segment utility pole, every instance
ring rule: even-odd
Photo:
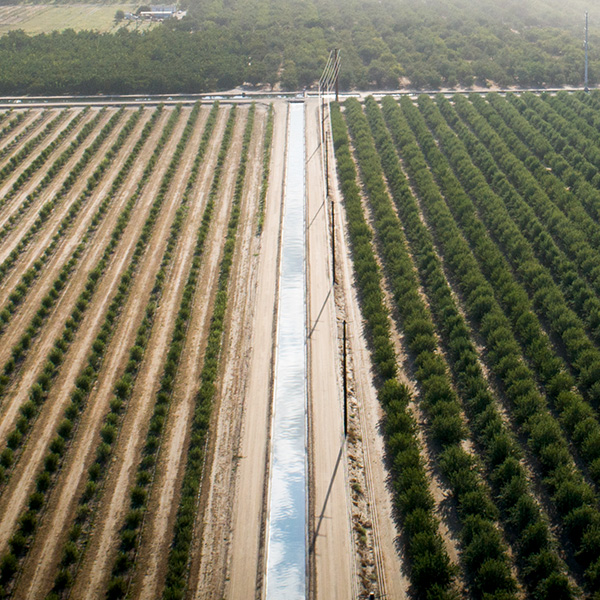
[[[326,198],[329,198],[330,193],[329,186],[329,170],[328,163],[329,165],[328,152],[328,144],[326,136],[324,132],[323,142],[325,145],[325,176],[326,194]],[[324,120],[325,118],[325,112],[324,114]]]
[[[334,202],[331,198],[331,235],[332,257],[332,272],[333,284],[336,284],[336,266],[335,243],[335,223]]]
[[[585,63],[584,90],[586,93],[589,92],[588,69],[588,13],[586,10],[585,17],[586,21],[585,24]]]
[[[343,393],[344,415],[344,436],[347,437],[348,431],[348,418],[347,395],[347,363],[346,340],[346,319],[343,322]]]
[[[335,48],[335,63],[336,67],[335,84],[335,98],[336,102],[339,102],[339,50]]]

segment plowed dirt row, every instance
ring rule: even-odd
[[[0,214],[0,229],[4,226],[12,214],[16,213],[21,203],[29,193],[33,191],[45,175],[48,169],[59,156],[72,142],[87,122],[94,118],[97,111],[90,111],[46,158],[45,162],[21,188],[16,196],[5,205]],[[18,178],[39,156],[69,125],[82,111],[78,110],[68,116],[36,149],[11,173],[11,177],[6,180],[0,188],[0,198],[4,198]],[[38,203],[34,203],[28,210],[32,211]],[[89,143],[89,136],[84,143]]]
[[[106,152],[114,142],[119,134],[119,123],[109,135],[85,168],[76,182],[71,188],[66,196],[54,210],[41,231],[36,236],[42,236],[62,219],[68,210],[71,203],[85,187],[88,178],[103,158]],[[26,233],[38,217],[38,210],[30,210],[27,214],[3,241],[0,251],[0,262],[4,261]],[[45,190],[35,204],[38,209],[58,192],[69,172],[80,159],[86,147],[93,143],[93,139],[88,138],[83,148],[79,149],[67,163],[51,186]],[[109,113],[102,120],[101,127],[111,118]],[[37,242],[31,245],[37,245],[44,241]]]
[[[148,346],[136,383],[115,452],[115,459],[104,490],[102,504],[96,515],[95,528],[83,564],[73,590],[74,597],[103,598],[106,581],[110,574],[111,565],[118,543],[117,533],[129,504],[129,493],[143,444],[148,421],[152,413],[154,396],[152,392],[158,384],[173,324],[177,314],[176,300],[186,281],[174,281],[172,276],[163,294],[163,298],[157,315]],[[135,313],[128,313],[128,320],[140,321],[143,316],[146,303],[154,282],[154,276],[162,258],[168,231],[167,223],[161,223],[155,234],[157,249],[149,254],[142,265],[138,285],[145,286],[135,294],[137,307]],[[185,167],[179,171],[168,196],[173,199],[169,210],[173,215],[178,205],[198,146],[197,142],[190,146],[182,163]],[[136,326],[129,335],[128,344],[123,345],[123,352],[128,351],[135,335]],[[215,153],[218,146],[211,144],[209,155]],[[191,239],[188,248],[192,253],[195,240]]]
[[[201,599],[222,598],[225,586],[227,563],[230,550],[232,505],[231,500],[234,492],[236,467],[239,459],[241,420],[246,396],[248,368],[253,349],[252,330],[252,316],[255,309],[258,256],[260,238],[255,235],[262,169],[262,144],[264,136],[265,109],[257,111],[254,125],[253,138],[249,151],[241,214],[231,281],[228,294],[229,298],[226,321],[229,325],[226,329],[222,354],[224,366],[218,398],[214,409],[216,417],[212,430],[210,445],[215,449],[207,455],[213,458],[212,467],[207,459],[204,478],[210,487],[205,502],[201,502],[198,522],[200,526],[191,565],[190,586],[191,597]]]
[[[30,130],[23,135],[22,139],[18,140],[14,147],[9,148],[7,153],[0,162],[0,168],[4,167],[9,163],[10,159],[18,154],[23,148],[25,144],[43,132],[47,125],[59,115],[64,109],[43,110],[40,115],[38,112],[39,121],[34,123]],[[51,133],[54,134],[56,130],[65,126],[69,119],[70,111],[68,108],[63,115],[62,119]],[[35,147],[31,149],[29,154],[24,160],[29,160],[30,153],[36,153],[41,145],[45,144],[47,137],[39,141]],[[16,167],[15,171],[21,172],[23,166],[23,162]],[[13,170],[11,177],[15,176]],[[2,152],[0,148],[0,157]]]
[[[29,389],[37,374],[36,367],[43,366],[38,362],[45,354],[36,359],[26,357],[23,365],[0,403],[0,444],[4,441],[19,415],[18,410],[22,403],[26,401]],[[80,292],[85,279],[80,279],[75,272],[69,280],[63,291],[61,296],[41,333],[35,342],[35,347],[43,346],[47,352],[55,337],[60,334],[64,320],[70,312],[72,303]],[[16,318],[12,320],[7,329],[1,337],[3,343],[0,347],[0,365],[5,363],[10,357],[11,349],[29,325],[31,319],[40,306],[30,298],[23,305]],[[54,279],[49,279],[50,271],[46,269],[43,278],[49,287]],[[46,243],[55,231],[45,231],[45,235],[41,241]],[[44,296],[38,287],[35,296],[38,301]],[[73,248],[79,240],[72,240]],[[7,295],[11,293],[12,288],[6,291]],[[103,146],[100,150],[105,150],[107,146]],[[96,259],[89,269],[95,265]],[[99,203],[99,197],[94,198]]]
[[[95,454],[95,447],[99,440],[98,431],[110,399],[114,382],[122,370],[121,366],[125,364],[129,347],[123,340],[131,340],[139,323],[139,314],[145,308],[147,283],[141,271],[139,285],[143,287],[144,293],[139,292],[137,283],[127,307],[112,343],[117,349],[108,348],[109,361],[102,373],[90,404],[94,404],[84,416],[76,437],[72,454],[61,475],[61,480],[65,482],[60,488],[60,492],[51,499],[47,515],[44,520],[43,528],[26,567],[31,573],[31,577],[24,577],[27,587],[22,597],[37,598],[48,592],[52,585],[62,545],[66,540],[66,533],[77,506],[76,502],[86,481],[87,469]],[[181,174],[189,169],[190,151],[182,159],[181,172],[168,195],[174,199],[167,210],[176,209],[185,181]],[[163,237],[155,237],[152,243],[156,245],[157,251],[150,254],[140,267],[144,272],[150,267],[150,275],[154,278],[157,257],[159,264],[162,256],[159,251],[163,241]],[[196,146],[208,113],[205,108],[200,115],[195,132],[190,141],[192,150]],[[121,440],[136,436],[124,429],[121,435]],[[165,214],[163,218],[170,228],[171,219]],[[142,396],[151,396],[151,390],[146,390]],[[154,339],[149,346],[155,348]],[[155,234],[165,233],[162,229]],[[158,312],[164,312],[162,306]]]
[[[220,259],[230,210],[230,198],[224,194],[226,182],[230,180],[232,167],[228,164],[223,174],[221,193],[216,203],[212,226],[206,241],[192,313],[175,383],[171,406],[156,470],[155,480],[149,502],[150,508],[147,515],[138,556],[139,563],[133,585],[132,597],[151,599],[158,598],[164,581],[167,556],[165,549],[170,542],[178,503],[190,422],[192,417],[195,394],[197,390],[215,293]],[[207,181],[202,185],[210,185],[211,173],[207,172],[203,177]],[[239,141],[234,141],[234,147],[239,147]]]
[[[0,156],[16,138],[24,132],[26,128],[30,126],[35,121],[41,117],[44,112],[42,109],[37,109],[33,110],[30,110],[28,115],[9,133],[5,139],[1,140],[0,147]],[[48,120],[46,118],[35,126],[28,134],[23,136],[10,150],[10,153],[0,159],[0,169],[8,160],[27,140],[32,135],[32,131],[38,131],[41,126]],[[48,115],[51,112],[46,111]],[[55,110],[53,115],[57,114]]]
[[[0,499],[0,552],[4,551],[10,533],[30,490],[33,478],[58,423],[62,417],[73,384],[86,360],[88,350],[103,320],[105,311],[119,283],[121,273],[129,262],[142,227],[166,169],[185,125],[185,118],[189,111],[185,109],[163,153],[159,165],[147,186],[145,192],[125,232],[111,263],[96,292],[72,346],[65,356],[62,371],[35,425],[31,437],[37,442],[27,446],[14,477]],[[65,302],[61,302],[51,317],[49,325],[31,353],[25,373],[20,383],[17,395],[22,401],[40,369],[53,341],[73,307]],[[87,273],[78,273],[76,278],[82,287],[86,279]],[[124,341],[116,335],[116,343]],[[92,398],[88,404],[95,405]]]
[[[282,199],[285,164],[287,121],[287,103],[274,102],[275,115],[269,185],[265,208],[265,223],[260,239],[260,248],[257,268],[256,309],[251,318],[251,355],[248,367],[247,386],[244,402],[234,494],[230,500],[232,504],[230,553],[225,581],[225,598],[244,600],[256,597],[261,584],[262,528],[264,521],[265,486],[272,389],[273,344]]]
[[[0,441],[3,441],[10,431],[19,415],[18,410],[22,403],[26,401],[30,387],[34,381],[38,371],[42,366],[41,361],[46,355],[54,340],[61,332],[64,321],[72,308],[71,303],[81,291],[79,286],[75,295],[68,293],[74,289],[76,283],[85,284],[85,278],[80,280],[75,273],[70,279],[47,322],[35,343],[34,349],[29,353],[34,355],[26,357],[22,367],[7,391],[0,405]],[[28,318],[21,316],[21,319],[16,319],[2,337],[3,343],[0,347],[0,365],[5,363],[10,357],[12,347],[17,342],[29,323]],[[21,311],[28,314],[30,319],[39,306],[29,301],[26,305],[28,310]],[[41,355],[35,353],[35,348],[44,348],[45,352]],[[87,169],[83,171],[85,179],[92,171]],[[112,144],[113,136],[108,136],[107,143]],[[106,150],[107,146],[103,145],[100,149],[102,153]],[[96,160],[93,164],[89,165],[89,169],[93,170]],[[73,191],[75,192],[81,186],[75,185]],[[102,160],[103,153],[96,161]],[[47,236],[51,237],[50,232],[46,232]],[[67,205],[63,211],[69,210]],[[96,197],[96,202],[101,199]]]
[[[102,202],[123,162],[134,146],[151,113],[148,111],[141,119],[128,140],[116,157],[112,171],[90,198],[73,224],[71,229],[59,245],[51,259],[46,263],[43,272],[31,287],[26,300],[16,311],[7,331],[17,330],[16,339],[24,331],[38,307],[41,300],[48,291],[63,266],[67,262],[89,226],[98,205]],[[4,305],[8,297],[23,275],[43,253],[57,228],[44,231],[37,243],[25,252],[14,269],[0,287],[0,307]],[[145,163],[139,160],[127,179],[92,238],[102,240],[112,229],[120,211],[129,196],[133,192]],[[91,239],[80,260],[79,270],[89,271],[97,262],[102,246],[94,244]],[[150,152],[160,136],[161,126],[158,124],[147,142]],[[65,286],[63,293],[67,293],[70,283]],[[62,183],[57,181],[54,185],[58,188]]]

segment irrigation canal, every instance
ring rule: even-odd
[[[303,103],[289,103],[289,115],[287,139],[286,180],[284,194],[281,258],[279,280],[279,303],[277,321],[277,346],[275,370],[267,527],[266,600],[293,600],[306,598],[307,562],[307,396],[306,320],[305,235],[306,193],[305,184],[305,107]]]

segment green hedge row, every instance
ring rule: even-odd
[[[215,195],[211,195],[207,200],[201,224],[198,230],[192,262],[184,289],[162,375],[144,446],[142,461],[138,465],[135,485],[130,489],[130,508],[120,532],[120,545],[118,554],[115,560],[107,590],[107,598],[120,598],[125,596],[135,571],[135,558],[141,539],[143,523],[156,472],[156,464],[161,445],[181,353],[184,346],[206,240],[212,219],[214,208]],[[216,123],[219,107],[217,101],[213,106],[204,131],[203,136],[184,194],[183,202],[187,203],[194,189],[198,173]],[[230,117],[231,128],[235,118],[233,113]],[[230,143],[228,139],[223,141],[227,148]]]
[[[538,132],[546,136],[548,147],[545,153],[556,151],[568,164],[572,168],[588,182],[598,181],[600,177],[598,171],[600,167],[600,150],[589,136],[592,132],[592,128],[572,110],[559,103],[556,108],[546,100],[547,94],[537,95],[525,94],[518,98],[511,95],[510,102],[522,112],[528,107],[536,111],[543,121],[536,124],[532,121],[529,122],[536,127]],[[536,152],[537,157],[543,160],[544,154],[540,155]]]
[[[398,382],[394,352],[390,336],[390,324],[382,290],[382,278],[372,245],[372,234],[364,216],[354,163],[350,150],[347,130],[338,105],[334,104],[330,111],[338,177],[344,201],[355,277],[362,313],[371,347],[371,355],[377,376],[378,398],[386,414],[385,423],[387,449],[392,465],[395,503],[401,515],[410,567],[410,578],[418,597],[429,598],[453,598],[456,569],[451,563],[439,532],[439,522],[434,512],[434,501],[429,489],[428,479],[417,435],[417,424],[408,406],[410,394],[407,388]]]
[[[553,351],[549,340],[536,317],[532,315],[522,289],[511,280],[507,266],[500,267],[502,260],[496,248],[496,259],[492,260],[491,249],[480,259],[490,277],[497,277],[498,269],[503,268],[508,288],[502,294],[502,301],[506,307],[516,333],[523,343],[549,398],[560,412],[564,426],[589,465],[589,475],[600,486],[600,435],[594,409],[587,404],[575,387],[575,380],[566,370],[560,357]],[[597,389],[598,351],[585,336],[583,329],[571,312],[547,273],[543,273],[525,246],[505,243],[503,249],[512,248],[507,254],[516,267],[516,271],[529,289],[539,313],[559,322],[551,324],[554,331],[561,331],[564,344],[570,344],[571,353],[579,356],[576,372],[579,371],[581,381],[583,372],[585,386]],[[502,206],[497,197],[480,184],[472,194],[472,198],[477,201],[481,214],[496,212],[492,219],[488,219],[488,227],[496,233],[497,238],[505,242],[511,238],[507,231],[508,219],[500,216]],[[472,136],[467,128],[455,122],[454,128],[462,139]],[[443,112],[451,122],[455,117],[452,108],[445,102],[440,100]],[[513,238],[521,235],[514,225],[512,229]],[[480,175],[473,174],[468,180],[474,183]],[[445,137],[442,127],[437,127],[438,134]],[[580,420],[586,421],[585,430],[581,429]],[[457,156],[462,151],[454,142]],[[527,318],[527,329],[523,329],[522,323]],[[520,247],[522,252],[515,251]]]
[[[38,515],[44,509],[47,498],[57,479],[71,440],[101,367],[108,344],[119,320],[120,313],[130,293],[138,266],[148,247],[154,227],[159,217],[166,192],[175,173],[185,143],[183,134],[178,146],[179,151],[171,162],[161,182],[160,191],[153,203],[151,209],[136,243],[135,249],[127,269],[121,276],[117,292],[110,304],[102,327],[93,344],[87,363],[77,378],[62,422],[58,425],[56,435],[50,444],[41,469],[36,478],[36,491],[30,495],[27,508],[22,511],[17,527],[9,542],[10,550],[4,554],[0,562],[0,598],[10,594],[21,565],[35,537]],[[124,219],[120,219],[97,267],[89,274],[85,289],[77,301],[63,332],[63,336],[59,338],[50,354],[44,371],[32,389],[27,418],[28,422],[35,417],[49,390],[52,378],[56,377],[66,351],[82,321],[85,312],[129,219]],[[180,110],[178,105],[163,133],[165,144],[179,117]],[[116,395],[129,392],[128,381],[129,375],[127,370],[115,387]],[[85,507],[79,506],[79,513],[85,513]],[[190,119],[195,119],[197,115],[191,114]],[[147,311],[146,318],[151,319]]]
[[[479,362],[478,352],[471,340],[469,329],[455,301],[436,253],[432,235],[420,218],[419,209],[400,166],[390,133],[387,129],[379,108],[373,99],[366,100],[366,112],[396,208],[410,244],[410,250],[418,267],[422,282],[443,341],[446,354],[472,430],[486,464],[489,478],[496,495],[494,501],[500,508],[499,513],[519,558],[518,566],[528,590],[538,598],[556,599],[573,597],[547,523],[532,495],[526,472],[521,463],[521,452],[517,441],[503,421],[497,406],[497,400],[491,392]],[[531,545],[530,540],[533,533],[539,534],[539,542]]]
[[[435,183],[409,123],[414,126],[419,140],[430,154],[436,151],[439,155],[435,163],[430,163],[432,170],[447,179],[444,193],[448,202],[456,203],[457,214],[463,215],[468,223],[476,223],[474,208],[457,181],[452,182],[452,173],[432,138],[419,112],[409,99],[402,99],[402,111],[394,101],[383,101],[385,117],[395,142],[417,188],[426,214],[446,264],[465,298],[465,310],[487,344],[486,359],[492,371],[502,384],[504,395],[512,403],[512,418],[519,426],[533,455],[537,458],[543,481],[564,527],[577,551],[578,560],[587,571],[586,576],[590,588],[595,589],[600,585],[600,562],[590,550],[595,543],[594,535],[600,523],[595,494],[574,465],[567,443],[543,396],[538,392],[535,377],[524,361],[509,320],[502,311],[495,297],[495,292],[502,293],[518,292],[513,283],[501,273],[495,273],[493,288],[485,278],[468,245],[465,241]],[[520,333],[526,333],[535,319],[525,311],[518,326]],[[476,250],[495,249],[487,245],[484,229]],[[560,397],[565,401],[570,399],[570,391],[562,391]],[[492,264],[497,263],[492,252],[485,257]],[[553,381],[553,385],[560,386],[562,380],[559,374]],[[468,168],[473,163],[463,161],[463,165]]]
[[[541,97],[559,114],[569,121],[577,131],[587,139],[589,144],[588,150],[592,150],[596,144],[597,132],[597,128],[600,127],[600,117],[597,110],[590,108],[585,102],[585,96],[582,100],[581,94],[575,93],[559,92],[558,94],[550,96],[545,94]],[[592,160],[595,165],[596,160]]]
[[[269,109],[264,137],[263,164],[263,169],[260,196],[258,210],[258,215],[257,232],[259,236],[262,231],[264,223],[265,205],[269,182],[271,154],[273,136],[274,120],[274,111],[273,104],[269,104]]]
[[[68,113],[68,109],[62,109],[59,114],[46,125],[43,130],[31,139],[27,141],[19,151],[9,159],[5,165],[0,170],[0,183],[6,180],[14,171],[31,153],[43,140],[51,134],[66,117]]]
[[[85,125],[76,137],[54,162],[34,192],[30,193],[20,205],[18,211],[9,218],[8,223],[0,229],[0,240],[6,236],[5,230],[9,231],[12,224],[18,220],[30,204],[49,183],[58,171],[81,144],[97,124],[101,116],[99,112],[92,120]],[[0,199],[0,208],[12,200],[22,187],[47,160],[51,154],[75,128],[89,111],[88,107],[73,118],[69,123],[50,144],[44,147],[36,157],[19,176],[15,181],[8,192]]]
[[[515,189],[491,157],[489,153],[470,131],[459,126],[459,134],[468,149],[473,162],[482,172],[492,190],[503,199],[507,212],[515,223],[504,238],[511,255],[520,257],[521,262],[537,260],[549,270],[543,277],[552,276],[562,294],[586,328],[590,335],[596,342],[600,341],[600,301],[596,295],[600,289],[596,286],[594,271],[598,271],[593,262],[594,251],[586,241],[584,235],[552,204],[549,220],[557,226],[546,227],[549,219],[542,217],[538,218],[539,211],[530,206],[534,195],[544,196],[545,192],[537,186],[532,176],[520,165],[514,170],[522,172],[514,176],[520,181],[519,190]],[[570,251],[564,252],[553,237],[566,242],[570,236],[572,241],[579,240],[570,245],[572,250],[575,245],[575,255]],[[530,155],[528,162],[538,162],[538,168],[547,176],[547,169]],[[517,160],[512,156],[504,159],[503,163],[513,166]],[[587,270],[589,284],[580,274],[583,266]],[[447,115],[450,110],[444,105]],[[505,103],[505,108],[512,109]],[[559,185],[564,191],[564,184]],[[471,191],[473,185],[466,191]]]
[[[0,454],[0,482],[4,482],[8,476],[6,472],[14,463],[14,449],[21,445],[22,437],[28,433],[41,405],[44,401],[52,385],[53,379],[57,372],[55,365],[47,363],[46,367],[30,390],[30,399],[33,404],[29,402],[21,410],[22,415],[17,422],[15,428],[7,438],[7,447]],[[80,295],[78,303],[73,312],[72,317],[67,320],[60,343],[55,342],[55,346],[62,352],[71,343],[83,317],[83,313],[102,273],[101,269],[95,268],[88,276],[88,282],[85,289]],[[105,268],[126,226],[143,187],[138,184],[138,189],[121,213],[112,233],[110,242],[106,246],[103,256],[98,266]],[[68,274],[73,268],[73,261],[77,260],[84,247],[80,244],[57,278],[60,285],[64,274]],[[36,315],[33,325],[39,324],[36,320],[42,320],[42,315]],[[167,134],[164,141],[170,136],[169,125],[163,134]],[[147,179],[152,169],[149,169]]]
[[[494,188],[504,199],[516,222],[530,240],[536,240],[534,246],[537,254],[551,272],[565,295],[574,305],[581,319],[586,322],[592,336],[600,342],[600,304],[596,296],[600,291],[600,268],[597,263],[600,257],[592,242],[600,243],[600,226],[592,220],[580,205],[574,191],[565,189],[565,184],[571,188],[577,181],[589,186],[582,176],[571,168],[560,154],[547,152],[543,163],[526,150],[518,140],[522,158],[507,157],[501,166],[511,181],[518,181],[517,190],[523,198],[510,189],[508,182],[495,183]],[[489,122],[497,123],[503,132],[506,126],[500,122],[499,116],[519,127],[521,136],[548,141],[551,134],[551,126],[535,117],[547,134],[542,136],[509,102],[494,95],[490,95],[490,105],[477,103],[478,108],[489,114]],[[562,211],[567,205],[572,216],[577,210],[585,222],[582,230],[579,226],[580,218],[575,222],[568,219]],[[493,176],[488,170],[486,176],[490,182]],[[549,108],[540,100],[541,108]],[[546,165],[551,165],[550,172]]]
[[[484,272],[490,281],[503,281],[503,286],[495,284],[495,292],[512,323],[516,337],[520,339],[526,354],[536,370],[536,374],[554,408],[559,410],[562,415],[563,426],[590,464],[589,473],[593,480],[599,483],[600,449],[593,441],[597,434],[594,412],[575,388],[575,381],[558,355],[553,351],[551,343],[532,310],[526,293],[514,280],[512,273],[499,249],[493,245],[481,223],[465,208],[470,204],[459,184],[448,177],[446,182],[439,181],[444,190],[452,189],[453,193],[445,196],[455,202],[454,214],[465,232]],[[541,295],[550,278],[545,274],[539,277],[539,267],[526,244],[520,242],[520,232],[510,220],[502,201],[487,188],[480,173],[474,173],[472,165],[467,167],[462,181],[478,184],[473,190],[471,196],[488,228],[502,242],[507,255],[521,262],[522,279],[529,277],[535,281]],[[452,133],[440,115],[433,110],[426,110],[425,114],[449,155],[453,156],[453,164],[465,164],[467,159],[465,148]],[[443,114],[452,122],[460,140],[472,136],[465,126],[456,121],[452,108],[440,98],[439,103]],[[584,436],[573,432],[577,422],[566,417],[575,410],[579,418],[583,415],[591,420]],[[475,211],[472,203],[469,211]],[[445,168],[443,160],[440,169]],[[485,149],[479,149],[485,155]]]
[[[101,439],[96,451],[96,457],[88,472],[88,479],[83,492],[79,499],[77,517],[69,532],[69,538],[62,551],[62,557],[52,590],[47,599],[67,597],[81,562],[91,531],[96,510],[108,471],[106,467],[111,462],[121,427],[145,352],[150,339],[156,311],[163,293],[165,279],[175,253],[180,234],[188,211],[188,206],[190,181],[197,176],[197,167],[189,176],[186,191],[182,197],[170,228],[170,233],[152,291],[145,308],[144,318],[138,329],[135,341],[129,352],[129,359],[124,373],[114,384],[114,396],[110,403],[110,408],[100,429]],[[200,109],[200,104],[196,104],[191,114],[170,165],[178,164],[195,125]],[[207,139],[212,131],[216,115],[216,108],[206,124],[203,139]],[[161,185],[161,193],[165,196],[168,192],[168,186]],[[202,143],[198,153],[203,153]]]
[[[59,292],[66,283],[66,278],[55,284],[42,300],[41,305],[26,331],[11,350],[11,357],[3,366],[0,375],[0,399],[2,398],[8,384],[21,367],[33,340],[38,334],[56,302],[60,296]],[[88,180],[87,186],[70,208],[54,238],[58,242],[64,235],[68,226],[75,218],[84,201],[88,199],[99,182],[99,177],[93,177],[96,173],[105,171],[111,161],[105,158],[94,174]],[[28,283],[20,282],[10,294],[6,308],[6,313],[3,307],[0,319],[1,327],[5,326],[17,306],[23,302],[33,279]],[[36,231],[40,229],[47,218],[53,206],[63,195],[60,191],[52,200],[48,201],[40,211],[37,219],[28,232],[21,239],[17,247],[26,246],[25,240],[30,240]],[[119,121],[121,114],[117,113],[99,134],[97,140],[104,140]],[[82,159],[71,172],[81,173],[87,160]],[[132,129],[128,127],[123,138],[118,141],[121,146]],[[110,159],[116,154],[116,147]]]
[[[597,188],[600,177],[593,178],[593,166],[580,162],[580,167],[591,177],[589,182],[583,174],[569,164],[567,157],[581,161],[582,157],[558,134],[552,126],[534,113],[522,99],[510,95],[506,100],[490,95],[488,99],[498,114],[483,102],[474,104],[479,111],[482,107],[490,116],[490,123],[519,160],[523,161],[522,169],[526,168],[539,184],[543,195],[536,194],[533,198],[542,218],[547,219],[549,229],[554,228],[558,240],[575,256],[584,264],[586,255],[593,257],[588,246],[592,245],[596,252],[600,246],[600,226],[597,221],[599,194]],[[597,268],[593,270],[593,263],[589,263],[581,270],[592,283],[598,284],[600,272]],[[545,111],[549,108],[540,101],[539,110]],[[519,130],[511,131],[511,127],[524,127],[523,131]],[[559,151],[554,151],[552,144],[557,144]],[[546,150],[543,156],[538,155],[542,149]],[[555,216],[555,222],[548,216]],[[516,108],[524,112],[522,116]]]
[[[202,369],[200,376],[200,387],[195,399],[195,405],[179,503],[173,531],[173,538],[168,557],[166,579],[162,597],[170,600],[183,598],[186,592],[188,581],[191,543],[198,506],[198,495],[203,473],[206,446],[214,396],[217,391],[216,383],[223,343],[229,279],[235,246],[248,154],[254,119],[254,106],[246,124],[241,155],[221,262],[219,269],[219,276]],[[228,146],[222,145],[218,160],[218,178],[216,173],[211,186],[211,197],[216,198],[222,169],[227,153]],[[230,138],[233,129],[226,133]],[[108,598],[113,597],[109,588]],[[231,119],[236,110],[234,105]]]
[[[462,408],[449,376],[445,360],[440,352],[434,324],[428,308],[419,292],[419,283],[400,223],[387,192],[380,162],[366,118],[357,99],[351,99],[345,102],[346,115],[363,181],[372,211],[374,228],[379,241],[380,253],[390,286],[407,346],[416,366],[415,375],[421,389],[420,405],[427,417],[429,433],[434,442],[433,453],[459,506],[458,515],[461,525],[462,562],[471,580],[471,588],[477,598],[496,593],[498,598],[515,598],[516,583],[511,572],[511,561],[497,523],[498,514],[490,499],[489,490],[480,478],[477,459],[463,448],[469,437],[462,416]]]

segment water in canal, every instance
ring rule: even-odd
[[[266,600],[289,600],[304,599],[306,594],[306,538],[307,489],[306,412],[307,401],[306,376],[305,192],[305,120],[304,103],[290,103],[289,110],[286,173],[283,214],[281,267],[279,283],[279,304],[277,330],[277,348],[273,408],[270,484],[266,539],[267,545]]]

